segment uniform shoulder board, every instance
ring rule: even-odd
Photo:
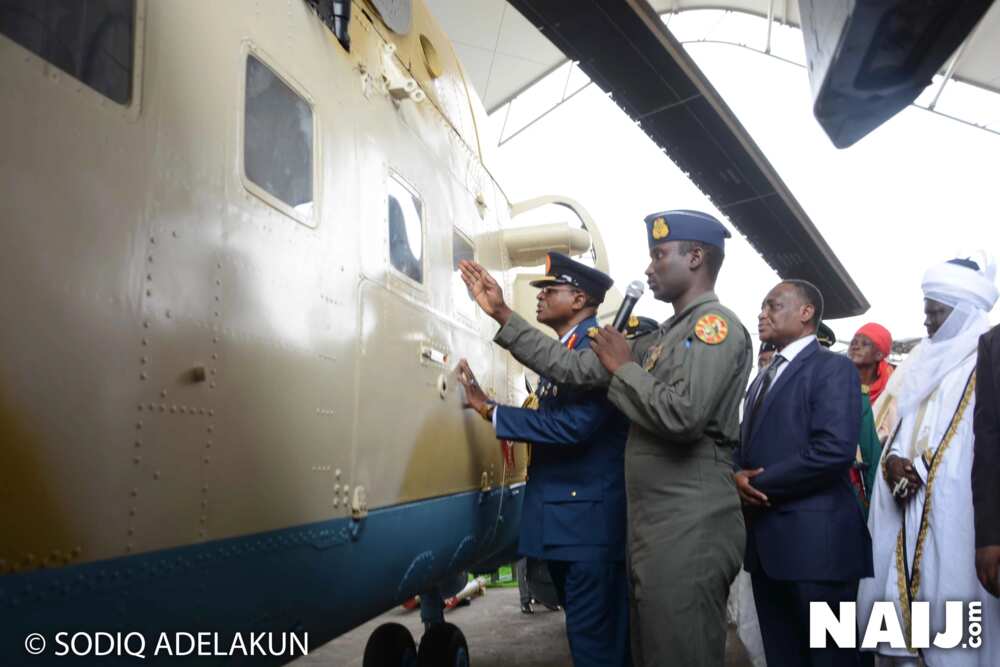
[[[697,338],[708,345],[716,345],[722,343],[727,338],[729,331],[729,324],[726,318],[719,314],[714,312],[702,316],[695,325],[694,332]]]

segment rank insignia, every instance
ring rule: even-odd
[[[639,326],[640,322],[639,318],[635,315],[631,315],[627,322],[627,328],[634,329]]]
[[[586,334],[589,338],[593,339],[596,335],[598,331],[598,327],[590,327],[589,329],[588,327]]]
[[[660,217],[654,220],[652,228],[652,239],[659,240],[666,238],[669,234],[669,228],[664,218]]]
[[[710,345],[715,345],[721,343],[727,338],[728,332],[728,323],[724,318],[716,314],[709,314],[700,318],[695,326],[695,335],[703,342]]]
[[[643,365],[643,369],[647,372],[652,371],[656,364],[662,353],[662,345],[657,345],[650,348],[647,354],[647,356]]]

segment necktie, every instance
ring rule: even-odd
[[[780,354],[776,354],[773,358],[771,364],[765,372],[763,379],[756,393],[751,411],[750,424],[752,429],[759,409],[763,402],[767,392],[773,382],[779,368],[783,364],[785,360]]]

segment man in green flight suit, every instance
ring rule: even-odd
[[[625,456],[632,619],[632,655],[635,665],[723,666],[725,651],[727,594],[741,564],[746,535],[739,498],[732,476],[733,452],[739,437],[739,407],[746,388],[753,355],[750,337],[734,313],[720,304],[713,290],[724,255],[724,239],[731,235],[715,218],[701,212],[678,210],[653,214],[645,218],[651,261],[645,272],[654,297],[673,305],[675,314],[654,331],[630,341],[610,326],[594,330],[591,348],[581,353],[568,352],[506,306],[500,286],[479,264],[461,261],[462,276],[479,306],[502,326],[494,340],[526,366],[555,382],[590,387],[607,386],[609,400],[631,420]]]

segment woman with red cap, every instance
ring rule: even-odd
[[[894,368],[886,360],[891,350],[892,340],[890,332],[881,325],[874,323],[868,323],[861,327],[853,337],[848,350],[848,355],[855,365],[861,378],[862,389],[868,396],[870,402],[873,406],[885,387]]]

